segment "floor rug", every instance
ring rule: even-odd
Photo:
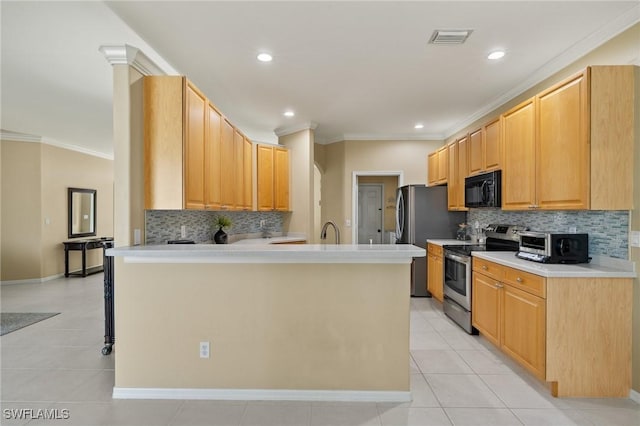
[[[0,315],[0,336],[7,334],[14,331],[36,323],[59,314],[60,313],[8,313],[2,312]]]

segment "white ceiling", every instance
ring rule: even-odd
[[[444,139],[478,117],[545,78],[640,20],[640,3],[636,1],[559,1],[553,2],[523,1],[305,2],[124,1],[110,2],[1,1],[2,58],[1,129],[38,136],[52,143],[77,147],[107,156],[112,155],[112,70],[98,48],[102,45],[130,45],[138,48],[170,74],[186,74],[239,128],[255,141],[276,142],[275,132],[316,123],[316,141],[329,142],[346,139]],[[426,43],[435,29],[470,29],[474,31],[463,46],[437,46]],[[508,56],[493,63],[485,56],[496,47],[505,49]],[[272,63],[258,63],[255,56],[264,49],[275,57]],[[281,115],[287,108],[297,112],[293,119]],[[422,130],[412,128],[417,121],[425,124]]]

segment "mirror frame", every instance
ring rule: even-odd
[[[96,236],[97,222],[97,190],[92,189],[78,188],[74,188],[68,187],[68,238],[75,238],[91,236]],[[77,233],[73,233],[73,197],[74,193],[87,193],[92,194],[93,198],[93,232]]]

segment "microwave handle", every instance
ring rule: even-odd
[[[482,182],[481,189],[482,205],[486,204],[488,200],[487,187],[487,182],[486,180]]]

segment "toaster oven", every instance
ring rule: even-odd
[[[519,233],[520,237],[520,241],[519,250],[516,256],[523,259],[544,263],[569,264],[588,263],[590,259],[588,255],[588,234],[584,233],[565,233],[543,232],[525,231]]]

